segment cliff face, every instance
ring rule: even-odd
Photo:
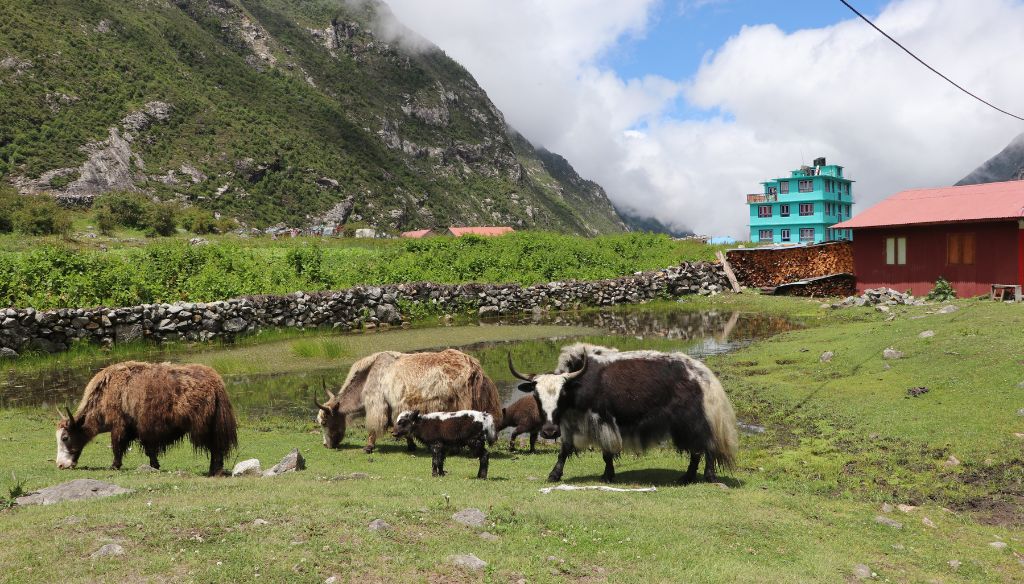
[[[26,193],[49,193],[85,198],[116,190],[140,190],[235,215],[252,224],[356,222],[393,229],[470,224],[498,224],[590,234],[626,229],[600,187],[579,177],[563,158],[535,148],[507,126],[503,116],[468,72],[438,49],[397,24],[384,4],[377,1],[305,0],[40,0],[0,5],[0,176]]]
[[[984,163],[968,175],[955,184],[957,186],[1016,180],[1024,180],[1024,133],[1016,137],[1010,144],[999,153]]]

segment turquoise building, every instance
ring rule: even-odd
[[[851,218],[853,201],[852,192],[852,181],[843,177],[843,167],[838,165],[828,165],[825,158],[817,158],[812,166],[804,166],[791,172],[790,177],[773,179],[763,183],[763,193],[747,195],[750,217],[750,240],[755,243],[768,244],[803,244],[852,239],[852,231],[848,229],[832,229],[833,225]]]

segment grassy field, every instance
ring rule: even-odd
[[[956,313],[938,314],[937,306],[894,309],[895,319],[868,309],[826,310],[815,301],[744,296],[694,300],[693,308],[770,312],[797,317],[808,326],[708,361],[720,375],[742,421],[766,426],[766,432],[742,436],[739,468],[725,474],[728,490],[716,485],[673,486],[685,462],[673,452],[656,450],[643,457],[624,456],[618,464],[620,487],[657,485],[655,493],[538,492],[554,460],[554,445],[544,445],[538,455],[495,453],[488,481],[475,481],[476,461],[451,457],[448,477],[431,479],[427,454],[409,455],[391,441],[372,457],[357,449],[365,435],[355,429],[340,452],[324,449],[311,419],[243,418],[240,449],[230,462],[257,456],[266,467],[297,446],[309,462],[306,472],[266,479],[202,479],[207,461],[181,446],[162,459],[164,473],[109,472],[110,453],[103,436],[84,452],[79,471],[58,471],[54,465],[53,414],[27,409],[0,411],[0,495],[18,484],[29,490],[79,477],[106,479],[136,490],[132,495],[94,502],[0,511],[0,529],[8,545],[0,549],[0,581],[321,581],[333,575],[343,582],[467,581],[592,582],[853,582],[856,564],[866,564],[880,582],[1024,582],[1021,436],[1024,431],[1024,351],[1018,341],[1024,315],[1020,306],[958,300]],[[596,484],[603,466],[599,454],[590,452],[567,463],[568,483]],[[466,506],[485,510],[488,524],[478,530],[453,523],[450,515]],[[489,563],[481,573],[453,567],[447,557],[470,552]],[[90,560],[93,551],[112,541],[125,547],[125,557]],[[905,353],[901,359],[884,361],[882,351],[889,346]],[[376,518],[386,521],[392,529],[373,532],[366,526]],[[135,450],[126,459],[126,469],[146,462]],[[884,503],[917,506],[907,512],[881,509]],[[924,386],[929,392],[908,398],[907,388]],[[900,523],[898,528],[875,521],[880,515]],[[835,352],[830,363],[818,361],[823,351]]]

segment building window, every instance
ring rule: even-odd
[[[799,206],[799,216],[808,216],[813,215],[814,211],[814,207],[813,203],[801,203]]]
[[[800,235],[800,243],[812,243],[815,238],[815,232],[814,228],[801,228],[799,233]]]
[[[770,195],[776,195],[777,193],[777,187],[773,186],[769,186],[768,188],[767,186],[767,194]]]
[[[961,233],[959,234],[949,234],[947,240],[947,264],[952,265],[974,265],[975,261],[975,233]]]
[[[790,190],[790,185],[789,181],[783,181],[779,183],[779,193],[784,194],[788,194]]]
[[[788,204],[784,204],[780,205],[780,216],[783,217],[789,217],[790,215],[790,205]]]
[[[758,207],[758,217],[763,218],[768,218],[772,217],[772,207],[769,205],[763,205]]]
[[[800,180],[798,184],[798,188],[799,192],[803,193],[808,192],[813,192],[813,180]]]
[[[791,239],[791,233],[790,229],[781,229],[780,233],[780,237],[782,242],[789,242]]]
[[[886,239],[886,265],[906,265],[906,255],[907,241],[906,237],[890,237]]]
[[[773,231],[770,229],[763,229],[759,231],[759,241],[773,241]]]

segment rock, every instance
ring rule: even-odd
[[[474,508],[467,508],[462,510],[461,510],[452,515],[453,520],[461,524],[471,527],[481,527],[485,524],[486,516],[481,510]]]
[[[937,525],[931,520],[927,517],[923,517],[922,522],[925,526],[933,529],[937,529]]]
[[[369,479],[369,475],[366,473],[357,472],[353,472],[346,475],[340,475],[332,477],[330,481],[360,480]]]
[[[324,584],[337,584],[338,580],[337,576],[331,576],[324,580]]]
[[[189,240],[189,246],[202,246],[210,244],[207,239],[200,237],[194,237]]]
[[[908,397],[917,397],[926,393],[930,390],[926,387],[914,387],[907,390]]]
[[[937,311],[939,315],[940,314],[949,314],[957,311],[960,309],[956,306],[952,305],[947,305]]]
[[[872,571],[867,565],[863,564],[856,564],[853,568],[853,576],[858,579],[863,580],[872,578]]]
[[[30,493],[16,499],[16,503],[20,505],[30,505],[35,504],[48,505],[64,501],[75,501],[108,497],[123,494],[133,493],[133,491],[113,484],[93,479],[77,479]]]
[[[919,333],[918,337],[922,339],[931,338],[935,336],[935,332],[931,330],[927,330],[920,333]]]
[[[493,317],[499,315],[499,307],[492,305],[488,305],[486,306],[481,306],[478,310],[478,317]]]
[[[961,565],[961,562],[957,560],[951,560],[947,562],[951,569],[955,571],[958,570]]]
[[[260,461],[257,459],[248,459],[237,463],[234,467],[231,473],[231,477],[248,476],[260,476],[262,472]]]
[[[125,555],[125,550],[121,545],[114,543],[104,545],[96,551],[90,556],[92,559],[96,559],[106,557],[113,557]]]
[[[883,351],[883,358],[888,360],[892,360],[901,359],[904,355],[904,353],[893,348],[889,347]]]
[[[835,354],[833,351],[827,351],[822,353],[819,359],[820,363],[826,363],[830,362],[833,358]]]
[[[305,469],[305,461],[298,449],[293,449],[290,453],[283,458],[281,462],[263,473],[264,477],[276,476],[288,472],[293,472]]]
[[[453,565],[470,569],[470,570],[477,571],[484,569],[487,565],[487,563],[479,558],[472,554],[461,554],[450,556],[449,560]]]
[[[380,519],[376,519],[367,526],[372,531],[386,531],[392,529],[390,525],[384,521]]]
[[[496,542],[500,540],[499,536],[496,535],[489,532],[483,532],[479,534],[480,538],[490,542]]]
[[[381,323],[396,324],[401,322],[401,316],[397,308],[390,304],[381,304],[377,306],[376,314],[378,319]]]
[[[1024,416],[1024,408],[1022,408],[1017,411],[1017,415],[1020,416]]]
[[[880,305],[875,307],[876,311],[884,313],[889,313],[891,310],[889,306],[885,305]]]
[[[7,347],[0,347],[0,360],[11,359],[15,359],[19,357],[19,354],[14,350]]]
[[[962,462],[953,455],[950,455],[947,460],[943,464],[943,466],[948,467],[952,467],[959,466]]]
[[[119,324],[114,327],[115,341],[117,343],[126,343],[136,341],[143,337],[143,326],[137,323],[135,324]]]
[[[875,517],[875,522],[896,529],[902,529],[903,524],[890,518],[885,516],[880,515]]]
[[[159,472],[157,469],[148,464],[143,464],[138,466],[136,470],[137,472],[146,473],[150,473]]]
[[[248,324],[245,320],[239,317],[235,317],[223,323],[222,328],[223,331],[229,333],[237,333],[245,330]]]
[[[987,544],[991,547],[998,550],[1002,550],[1007,548],[1008,546],[1009,545],[1004,542],[1000,541],[997,541]]]
[[[910,513],[917,509],[917,507],[912,505],[900,504],[895,507],[899,510],[904,513]]]
[[[749,434],[763,434],[767,429],[763,426],[745,423],[743,422],[738,422],[737,425],[740,431]]]
[[[883,503],[881,507],[881,511],[884,513],[889,513],[893,512],[894,509],[892,505],[888,503]]]
[[[254,527],[255,526],[264,526],[269,524],[269,522],[261,518],[255,518],[253,522]]]

